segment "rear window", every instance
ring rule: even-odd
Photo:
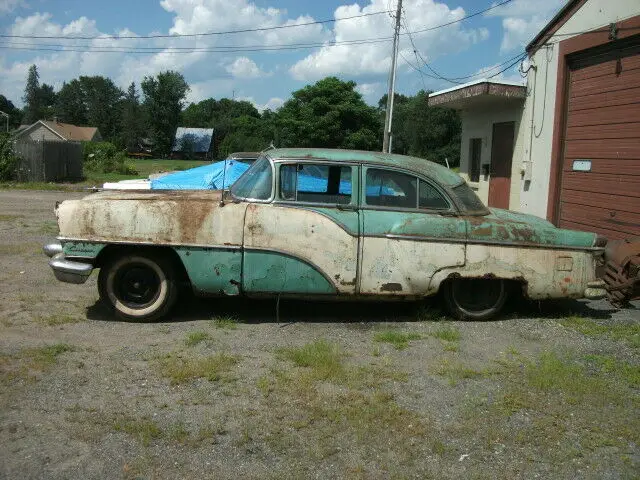
[[[488,211],[486,207],[467,183],[462,183],[452,189],[459,201],[464,207],[466,211],[470,212],[487,213]]]

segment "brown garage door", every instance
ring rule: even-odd
[[[611,238],[622,238],[640,234],[640,36],[634,36],[616,45],[592,50],[570,60],[570,67],[566,129],[558,211],[558,223],[561,227],[598,232]]]

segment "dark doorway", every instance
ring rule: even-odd
[[[469,161],[469,177],[471,182],[479,182],[480,172],[481,156],[482,140],[481,138],[470,138]]]
[[[511,175],[511,168],[512,162],[515,122],[493,123],[491,158],[491,175],[489,187],[488,203],[490,207],[509,209]]]

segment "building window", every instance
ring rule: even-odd
[[[480,178],[481,150],[482,148],[482,138],[471,138],[469,142],[469,178],[471,182],[478,182]]]

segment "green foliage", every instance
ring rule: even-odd
[[[335,77],[328,77],[291,94],[293,98],[287,101],[277,113],[275,120],[279,135],[277,146],[288,147],[311,147],[354,148],[368,150],[376,150],[381,147],[380,128],[380,119],[375,108],[367,105],[355,90],[356,82],[344,82]]]
[[[129,87],[122,103],[122,113],[120,121],[120,143],[125,147],[128,152],[137,152],[139,148],[139,141],[144,135],[144,122],[142,109],[140,105],[135,83],[133,81]]]
[[[170,153],[186,95],[190,88],[181,74],[174,71],[160,72],[156,77],[145,77],[141,84],[145,96],[144,105],[148,119],[150,129],[157,151],[165,155]]]
[[[461,337],[460,331],[455,327],[444,327],[429,333],[430,336],[437,338],[444,341],[453,342],[458,342]]]
[[[342,376],[343,372],[342,355],[337,345],[331,344],[324,340],[320,340],[315,342],[307,344],[301,347],[282,348],[277,350],[277,355],[281,358],[289,360],[298,366],[310,368],[314,374],[314,378],[319,379],[330,379]]]
[[[194,346],[202,342],[210,340],[211,336],[207,332],[203,331],[195,331],[188,334],[185,339],[185,345],[190,346]]]
[[[105,140],[120,143],[120,120],[124,93],[108,78],[100,76],[81,76],[77,79],[73,79],[68,83],[64,83],[57,97],[55,112],[60,121],[76,125],[97,127]]]
[[[448,159],[450,166],[459,166],[461,122],[459,115],[455,110],[428,106],[428,100],[429,92],[421,91],[412,97],[396,94],[394,105],[392,130],[393,134],[392,145],[393,152],[420,157],[442,164]],[[383,124],[386,105],[387,94],[379,100],[379,109]]]
[[[640,324],[632,322],[630,323],[612,323],[602,324],[590,319],[585,318],[578,316],[571,316],[559,321],[559,323],[564,326],[576,330],[584,335],[593,337],[600,336],[605,336],[617,341],[623,340],[630,346],[634,348],[640,348]]]
[[[14,104],[7,98],[4,95],[0,94],[0,110],[9,116],[8,121],[9,130],[17,128],[20,124],[22,116],[22,113],[20,109],[16,108]],[[6,133],[7,119],[4,115],[0,115],[0,132]]]
[[[32,124],[41,118],[42,110],[40,95],[39,75],[35,64],[29,67],[25,91],[23,98],[24,104],[24,112],[23,123],[28,124]]]
[[[132,164],[128,160],[125,152],[119,151],[117,147],[109,142],[85,142],[83,150],[84,166],[87,170],[100,173],[114,173],[132,175],[138,174]]]
[[[409,341],[413,340],[417,340],[421,338],[421,335],[414,333],[407,333],[394,330],[386,330],[375,334],[374,341],[379,342],[389,343],[393,345],[395,349],[401,350],[407,348]]]
[[[239,362],[239,357],[221,353],[210,356],[202,357],[197,357],[183,356],[176,353],[172,353],[159,360],[159,368],[161,375],[170,379],[172,384],[183,383],[196,378],[205,378],[210,381],[217,381],[221,379],[223,374],[228,371]]]
[[[0,134],[0,181],[7,181],[15,179],[16,175],[16,168],[18,163],[18,159],[13,152],[13,147],[10,138],[7,134]]]

